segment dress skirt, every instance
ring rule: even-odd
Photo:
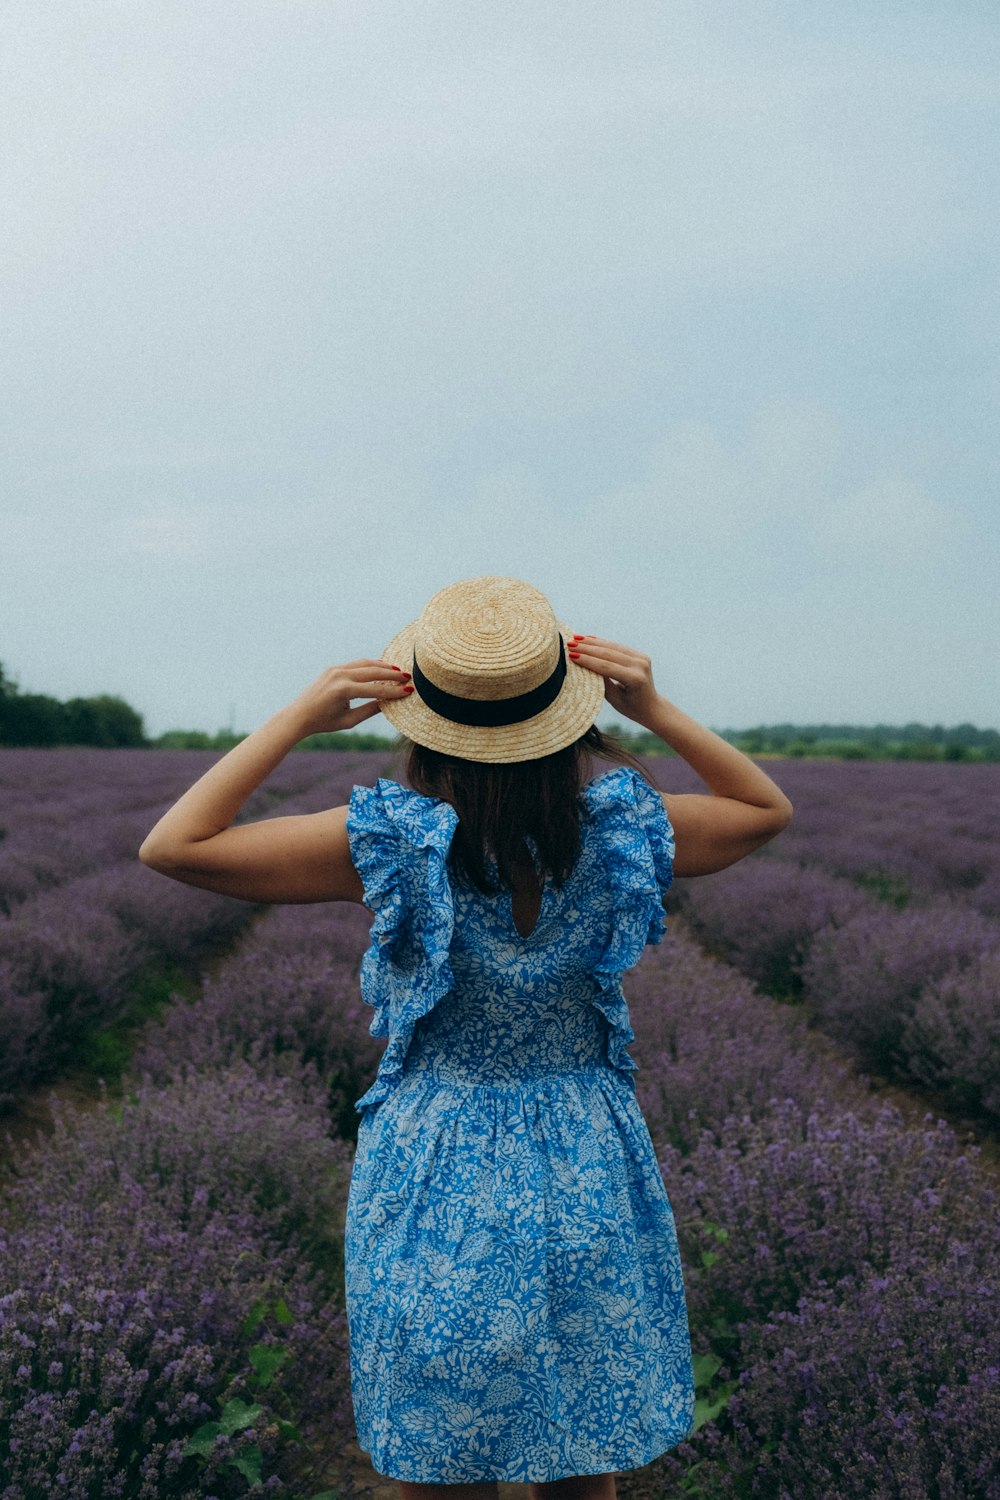
[[[691,1352],[682,1273],[673,1213],[631,1078],[609,1065],[539,1074],[515,1086],[443,1083],[428,1070],[408,1074],[387,1100],[362,1114],[349,1194],[346,1228],[346,1282],[353,1401],[359,1440],[377,1472],[392,1478],[441,1484],[494,1479],[527,1482],[626,1470],[647,1464],[691,1433],[694,1405]]]

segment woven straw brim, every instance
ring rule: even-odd
[[[381,712],[399,732],[419,744],[461,758],[481,762],[504,763],[536,759],[564,748],[591,728],[604,702],[604,679],[599,675],[567,659],[567,674],[557,698],[548,708],[531,718],[505,726],[483,727],[458,724],[437,714],[422,701],[418,688],[404,698],[381,701]],[[419,621],[413,621],[396,635],[382,653],[381,659],[412,673],[414,643]],[[572,634],[559,622],[564,641]]]

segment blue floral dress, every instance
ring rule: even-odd
[[[369,1032],[388,1039],[373,1086],[355,1103],[361,1117],[346,1217],[345,1275],[353,1403],[359,1442],[383,1476],[421,1482],[540,1481],[641,1467],[691,1434],[695,1396],[684,1287],[673,1214],[631,1074],[637,1066],[625,1048],[634,1038],[620,980],[665,930],[662,896],[672,879],[673,832],[660,797],[632,769],[616,767],[583,789],[582,854],[561,890],[546,880],[537,924],[526,938],[515,928],[509,891],[491,897],[453,881],[447,859],[458,816],[448,802],[416,794],[389,780],[352,790],[347,826],[352,856],[375,916],[361,972],[362,996],[376,1011]]]

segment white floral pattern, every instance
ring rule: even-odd
[[[616,767],[583,789],[582,854],[561,890],[546,880],[538,921],[527,938],[516,932],[509,892],[491,897],[452,881],[446,858],[458,819],[452,806],[385,780],[352,791],[348,824],[351,852],[375,916],[362,968],[362,996],[375,1009],[370,1034],[389,1038],[373,1086],[355,1103],[361,1117],[347,1209],[345,1271],[353,1404],[359,1441],[379,1474],[414,1482],[541,1481],[643,1466],[691,1434],[694,1408],[690,1336],[673,1213],[631,1075],[637,1065],[625,1049],[634,1038],[620,978],[664,932],[663,894],[671,882],[675,839],[661,799],[634,770]]]

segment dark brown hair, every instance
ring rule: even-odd
[[[569,877],[579,853],[581,807],[578,796],[595,760],[631,766],[655,785],[645,766],[613,735],[594,727],[564,749],[538,759],[507,763],[476,762],[436,751],[406,740],[406,776],[414,792],[443,799],[452,805],[460,818],[452,842],[450,860],[456,878],[490,895],[501,888],[513,890],[533,864],[525,838],[531,837],[538,852],[540,881],[550,875],[558,888]],[[499,884],[492,881],[486,862],[488,854],[496,860]]]

